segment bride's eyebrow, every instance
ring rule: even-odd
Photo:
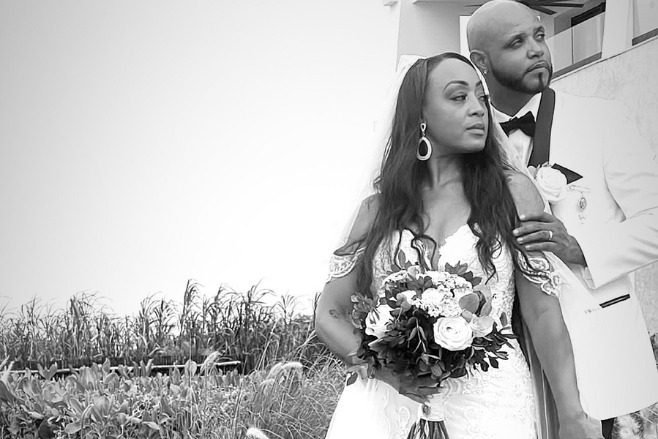
[[[454,85],[461,85],[467,87],[471,85],[467,82],[462,80],[452,80],[447,83],[444,88],[444,92],[449,86]],[[482,87],[482,81],[477,81],[475,84],[475,88]]]

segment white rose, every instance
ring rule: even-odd
[[[550,203],[555,203],[565,198],[567,194],[567,180],[565,175],[561,172],[549,166],[543,166],[537,169],[536,177],[536,181],[539,188]]]
[[[451,351],[457,351],[465,349],[471,345],[473,340],[473,332],[469,323],[464,318],[460,317],[447,317],[438,319],[434,326],[434,338],[437,343],[444,348]]]
[[[490,316],[484,316],[480,317],[474,316],[470,323],[471,328],[473,331],[475,337],[483,337],[489,334],[493,329],[494,319]]]
[[[380,338],[385,334],[388,329],[389,324],[394,320],[391,314],[391,307],[385,304],[379,306],[374,310],[370,311],[366,319],[366,334],[376,336],[374,337]]]

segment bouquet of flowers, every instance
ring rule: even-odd
[[[366,362],[371,376],[376,368],[387,367],[396,373],[412,377],[431,376],[438,387],[444,379],[462,377],[469,373],[469,365],[473,368],[486,372],[490,367],[497,368],[500,360],[507,360],[507,353],[501,349],[505,344],[512,348],[508,340],[517,338],[511,331],[507,317],[504,313],[499,317],[501,328],[492,316],[491,293],[481,284],[481,278],[475,277],[466,264],[446,265],[444,271],[430,271],[406,261],[401,254],[394,271],[384,281],[384,295],[375,299],[360,293],[352,295],[353,308],[352,319],[354,324],[362,334],[362,342],[355,356]],[[423,406],[423,415],[410,431],[408,438],[448,438],[438,398],[430,398],[429,403]]]

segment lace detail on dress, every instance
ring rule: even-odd
[[[471,368],[466,376],[454,379],[447,379],[442,383],[440,397],[448,433],[451,439],[536,439],[535,418],[535,407],[530,372],[516,340],[511,340],[514,349],[506,348],[510,358],[499,362],[499,368],[490,368],[486,373]],[[342,439],[346,437],[358,437],[362,439],[405,439],[412,425],[418,418],[422,406],[396,392],[382,382],[375,379],[364,380],[364,391],[357,396],[349,395],[339,403],[340,415],[334,418],[327,439]],[[439,255],[437,266],[442,270],[446,263],[454,265],[458,263],[467,264],[474,275],[483,278],[492,295],[492,316],[500,323],[499,317],[503,312],[511,317],[515,293],[513,260],[510,251],[504,246],[492,256],[496,274],[490,277],[480,264],[476,248],[478,239],[466,224],[446,240],[445,244],[436,249]],[[403,252],[406,260],[419,265],[421,257],[429,267],[430,256],[410,231],[404,230],[395,234],[378,249],[373,260],[373,293],[383,294],[383,279],[392,271],[392,261],[396,260],[397,252]],[[349,386],[346,390],[357,392]]]
[[[538,256],[528,257],[529,264],[520,252],[517,252],[517,261],[522,269],[523,276],[531,282],[540,286],[541,291],[551,296],[559,297],[561,289],[561,279],[559,275],[555,273],[549,261],[542,256]]]
[[[354,254],[340,255],[332,254],[329,265],[329,270],[326,282],[327,283],[334,279],[346,276],[348,274],[353,270],[356,264],[361,258],[365,250],[364,248],[359,248]]]

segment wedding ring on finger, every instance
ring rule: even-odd
[[[553,235],[553,231],[551,230],[546,231],[548,232],[548,241],[552,241]]]

